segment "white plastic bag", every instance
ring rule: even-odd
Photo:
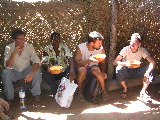
[[[64,77],[61,79],[61,82],[57,90],[57,92],[55,96],[56,102],[62,107],[66,108],[70,107],[71,104],[73,99],[73,95],[75,91],[78,86],[78,85],[73,82],[71,84],[70,80]]]

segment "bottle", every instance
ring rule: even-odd
[[[19,93],[20,103],[20,109],[26,109],[25,100],[25,92],[24,87],[20,87]]]

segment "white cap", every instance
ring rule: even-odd
[[[132,33],[131,40],[133,39],[137,39],[137,38],[141,40],[141,37],[139,33],[134,33],[133,35]]]

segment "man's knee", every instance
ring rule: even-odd
[[[2,82],[3,84],[7,84],[12,82],[11,75],[12,77],[12,70],[10,69],[4,69],[2,72]]]
[[[87,68],[85,67],[79,67],[78,70],[78,74],[86,74],[87,72]]]
[[[97,76],[97,75],[101,75],[101,71],[99,67],[97,66],[92,66],[91,71],[90,71],[92,75]]]
[[[2,75],[12,74],[11,73],[11,69],[6,69],[2,70]]]
[[[85,67],[78,67],[77,72],[77,76],[76,74],[77,77],[75,81],[77,81],[75,82],[80,84],[85,80],[87,73],[87,68]]]
[[[11,80],[9,79],[5,79],[7,78],[11,76],[12,76],[12,70],[10,69],[5,69],[3,70],[1,76],[2,74],[2,82],[6,82],[7,80]]]

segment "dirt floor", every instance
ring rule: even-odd
[[[36,103],[31,95],[30,91],[26,91],[26,101],[27,109],[22,111],[19,107],[19,99],[17,94],[15,95],[15,99],[14,104],[11,108],[6,114],[10,115],[10,116],[19,118],[19,120],[160,120],[160,84],[151,84],[148,89],[148,92],[151,97],[154,101],[151,103],[144,103],[137,99],[138,96],[142,86],[133,87],[128,89],[128,91],[127,98],[125,99],[120,98],[120,90],[117,90],[108,92],[110,99],[109,101],[100,101],[100,104],[93,104],[87,101],[79,102],[75,95],[70,108],[63,108],[58,105],[53,97],[51,96],[52,92],[49,90],[42,90],[43,103]]]

